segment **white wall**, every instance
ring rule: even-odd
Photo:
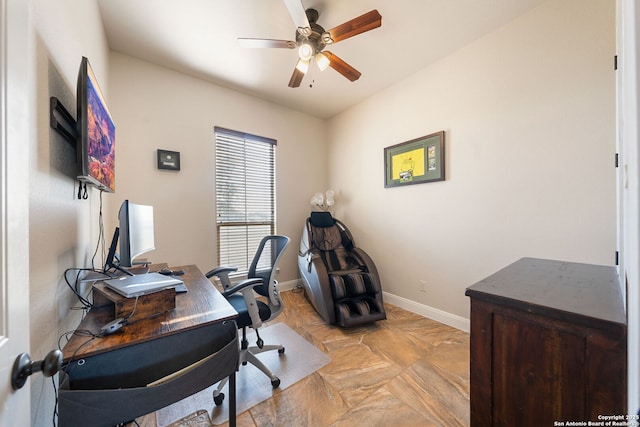
[[[326,188],[325,122],[298,112],[114,52],[110,59],[110,106],[116,125],[116,193],[105,196],[107,203],[105,222],[108,232],[112,232],[120,203],[125,199],[154,206],[156,250],[148,254],[149,260],[174,265],[196,264],[203,272],[216,266],[216,246],[214,175],[214,125],[276,139],[277,233],[289,236],[292,242],[281,263],[280,281],[297,280],[297,256],[300,234],[309,210],[309,200],[313,194]],[[168,171],[156,169],[156,149],[180,151],[181,171]]]
[[[603,0],[552,0],[453,54],[329,121],[329,183],[337,191],[336,212],[350,227],[359,245],[369,252],[379,268],[385,292],[464,318],[469,316],[468,301],[464,294],[465,288],[523,256],[612,265],[616,248],[615,177],[613,162],[615,147],[615,92],[613,62],[615,51],[615,24],[614,3]],[[385,189],[383,148],[441,130],[446,132],[446,181]],[[427,280],[427,293],[418,290],[418,280]]]
[[[49,128],[49,96],[58,96],[75,117],[76,81],[82,55],[89,57],[104,90],[108,93],[107,76],[108,51],[97,6],[94,1],[76,0],[31,0],[31,34],[35,47],[35,57],[30,62],[29,67],[32,74],[35,111],[33,135],[29,142],[29,206],[31,342],[30,354],[34,360],[41,359],[58,345],[58,338],[63,332],[76,329],[81,313],[69,309],[78,303],[63,280],[64,269],[74,267],[88,267],[97,238],[98,208],[98,191],[91,191],[88,200],[75,200],[75,149]],[[45,425],[51,422],[54,405],[54,394],[50,379],[35,374],[31,379],[32,425]]]

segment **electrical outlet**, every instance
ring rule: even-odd
[[[419,290],[422,292],[427,292],[427,281],[425,280],[419,280],[418,287],[419,285]]]

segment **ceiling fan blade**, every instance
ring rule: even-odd
[[[288,86],[292,88],[296,88],[299,87],[305,74],[297,68],[294,68],[291,78],[289,82]]]
[[[333,28],[324,33],[322,39],[326,44],[338,42],[376,28],[380,27],[382,22],[382,18],[379,12],[374,9],[369,12],[344,23]]]
[[[327,51],[322,52],[328,57],[330,62],[329,65],[334,69],[352,82],[357,80],[361,75],[361,73],[343,60],[334,54]]]
[[[304,7],[300,0],[284,0],[286,6],[299,33],[304,36],[308,36],[311,35],[311,27],[308,20]]]
[[[238,38],[238,42],[244,47],[251,48],[283,48],[292,49],[296,48],[296,42],[288,40],[262,39],[254,38]]]

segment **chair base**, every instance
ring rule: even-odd
[[[270,378],[271,384],[274,389],[278,388],[280,384],[280,379],[260,360],[255,356],[258,354],[265,353],[264,352],[277,350],[280,355],[285,354],[285,347],[281,345],[263,345],[261,348],[257,346],[253,346],[246,348],[247,344],[246,340],[244,340],[241,348],[239,358],[239,363],[243,365],[249,363],[256,367],[268,377]],[[214,403],[218,406],[222,404],[224,399],[224,393],[221,392],[228,380],[228,378],[224,378],[219,383],[213,393],[213,397]]]

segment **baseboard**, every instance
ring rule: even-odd
[[[384,301],[409,311],[448,325],[468,333],[470,330],[470,323],[469,319],[464,318],[417,302],[398,296],[383,291],[383,297]]]
[[[297,280],[292,280],[284,282],[278,282],[278,287],[280,291],[287,291],[295,289],[297,287],[302,285],[302,283],[300,279],[295,279]]]
[[[464,318],[414,301],[385,292],[383,292],[383,297],[384,301],[397,306],[406,310],[423,316],[466,332],[470,332],[470,323],[469,319]],[[292,290],[302,285],[301,279],[277,283],[280,291],[287,291]]]

